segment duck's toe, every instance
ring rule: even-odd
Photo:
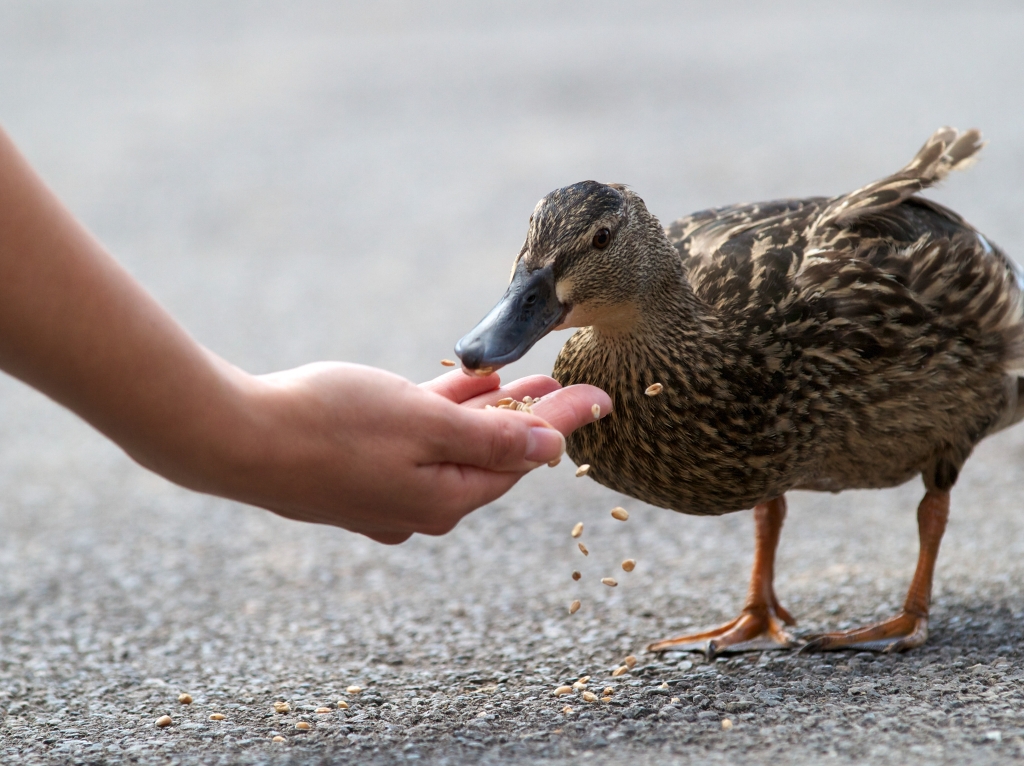
[[[785,612],[785,619],[773,608],[745,609],[739,617],[712,630],[679,636],[650,644],[647,649],[652,652],[675,651],[697,651],[705,653],[710,660],[719,654],[792,648],[798,646],[798,642],[784,627],[784,622],[792,623],[792,618]]]
[[[884,652],[899,652],[918,647],[924,644],[928,636],[928,618],[901,612],[900,614],[886,621],[858,629],[820,634],[808,636],[801,652],[826,651],[848,649]]]

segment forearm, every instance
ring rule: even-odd
[[[47,188],[0,129],[0,367],[68,407],[118,443],[139,462],[189,486],[203,480],[181,465],[182,460],[199,466],[221,460],[222,441],[209,437],[220,429],[231,428],[239,416],[237,388],[246,386],[248,377],[197,344],[99,244]]]

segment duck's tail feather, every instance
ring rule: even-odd
[[[965,168],[974,162],[984,144],[979,130],[971,129],[962,133],[951,127],[943,127],[936,131],[926,142],[911,161],[898,172],[835,199],[823,210],[813,227],[819,231],[835,226],[846,226],[858,219],[898,205],[914,194],[943,180],[952,170]]]

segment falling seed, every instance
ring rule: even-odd
[[[573,708],[567,705],[563,707],[562,711],[563,715],[567,715],[572,713],[573,712]]]
[[[311,727],[309,723],[302,721],[295,724],[295,728],[299,730],[306,731],[310,729]]]
[[[589,556],[589,551],[583,543],[578,543],[578,546],[581,552],[584,556]]]
[[[577,469],[575,473],[575,477],[581,477],[586,476],[589,471],[591,467],[589,464],[581,464]]]
[[[276,702],[272,704],[276,713],[288,713],[290,710],[290,704],[286,702]]]
[[[611,687],[605,687],[602,693],[605,696],[610,696],[614,693],[614,689]]]
[[[209,720],[218,721],[225,720],[225,715],[218,713],[214,713],[209,716]]]
[[[575,614],[579,610],[581,606],[581,602],[578,600],[574,600],[569,607],[569,615]]]
[[[284,737],[280,735],[277,735],[272,738],[273,743],[274,742],[280,743],[286,741]]]
[[[346,692],[351,695],[356,695],[360,694],[362,690],[361,687],[354,685],[347,687]]]
[[[344,710],[349,708],[349,706],[347,702],[343,700],[339,700],[337,703],[337,707]]]
[[[625,572],[632,572],[635,568],[636,564],[635,560],[631,559],[627,559],[622,562],[621,567]]]
[[[593,416],[595,420],[599,419],[601,415],[601,409],[598,403],[593,404],[591,409]]]
[[[623,507],[617,507],[611,510],[611,516],[616,519],[621,521],[625,521],[629,519],[629,514]]]
[[[656,396],[663,391],[663,385],[660,383],[654,383],[645,390],[645,394],[650,397]]]
[[[330,708],[326,707],[319,707],[314,711],[318,714],[324,714],[332,712]]]
[[[624,658],[623,663],[626,666],[631,670],[637,665],[637,659],[634,655],[630,655]]]
[[[609,577],[601,578],[601,583],[607,586],[612,587],[616,587],[618,583],[615,579]]]
[[[558,687],[554,691],[554,695],[557,697],[572,693],[572,686],[563,685]]]
[[[726,718],[721,721],[721,726],[723,730],[729,730],[733,728],[733,723],[731,719]]]
[[[168,715],[164,715],[159,718],[154,722],[157,727],[166,727],[172,725],[172,718]]]
[[[621,665],[611,672],[612,677],[618,677],[628,672],[629,668],[625,665]]]
[[[592,703],[598,701],[598,696],[592,692],[584,691],[582,697],[585,702]]]
[[[184,704],[190,704],[193,702],[193,698],[187,693],[180,693],[178,699],[179,703]]]
[[[455,361],[448,359],[442,359],[440,362],[441,365],[447,367],[453,367],[457,364]]]
[[[581,577],[581,573],[579,571],[575,570],[572,573],[572,579],[575,581],[579,581]]]
[[[571,532],[571,536],[574,538],[579,538],[584,530],[584,524],[581,522],[577,522],[574,526]]]

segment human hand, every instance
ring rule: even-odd
[[[499,376],[470,377],[457,370],[419,386],[385,371],[351,364],[321,363],[259,377],[251,395],[260,432],[250,437],[257,453],[234,486],[217,492],[264,507],[290,518],[340,526],[385,543],[401,543],[414,533],[442,534],[451,530],[464,515],[502,495],[529,471],[560,456],[564,450],[564,435],[593,420],[592,405],[599,404],[603,415],[611,411],[611,399],[600,389],[585,385],[562,388],[547,376],[531,376],[500,387]],[[520,400],[527,395],[541,399],[531,413],[503,409],[483,409],[507,395]]]

